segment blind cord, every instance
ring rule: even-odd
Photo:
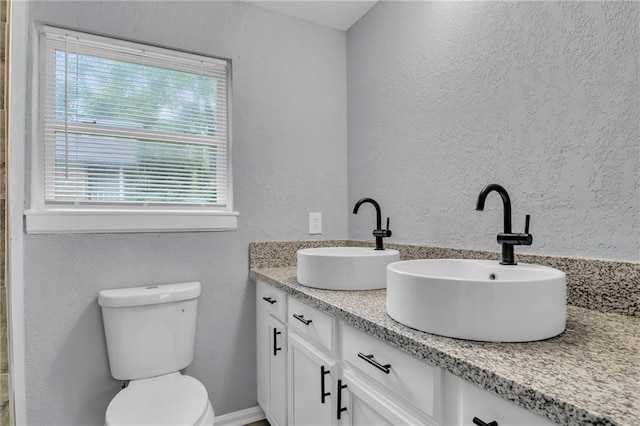
[[[65,35],[65,64],[64,68],[65,72],[64,99],[64,135],[65,157],[65,180],[68,180],[69,177],[68,164],[69,159],[68,144],[68,82],[68,37],[69,36]]]

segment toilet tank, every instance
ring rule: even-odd
[[[153,377],[181,370],[192,362],[195,340],[197,301],[201,293],[200,282],[183,283],[105,290],[99,292],[98,302],[101,307],[110,367],[112,376],[119,380],[130,380]]]

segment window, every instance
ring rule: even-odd
[[[139,231],[228,229],[237,227],[237,213],[232,211],[229,151],[229,63],[224,60],[43,26],[40,32],[39,68],[40,76],[40,126],[35,140],[32,185],[32,209],[27,212],[27,232],[135,232]]]

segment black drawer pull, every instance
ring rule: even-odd
[[[262,299],[267,302],[271,304],[275,304],[277,301],[278,300],[274,300],[270,297],[263,297]]]
[[[473,423],[478,426],[498,426],[498,425],[497,421],[492,421],[488,423],[486,423],[480,419],[476,417],[473,418]]]
[[[313,322],[312,321],[311,319],[306,319],[305,320],[304,315],[297,314],[293,314],[293,317],[298,320],[305,324],[306,325],[308,325]]]
[[[337,419],[340,420],[341,418],[341,413],[345,411],[347,411],[347,407],[342,407],[342,389],[348,388],[347,387],[347,385],[342,385],[342,380],[339,379],[338,382],[337,393],[338,391],[337,404]]]
[[[382,371],[386,374],[390,374],[391,365],[389,364],[383,365],[376,361],[373,354],[367,355],[366,355],[362,353],[358,353],[358,357],[360,358]]]
[[[273,355],[276,356],[278,351],[282,350],[281,346],[279,349],[277,346],[277,336],[281,334],[283,334],[275,328],[273,330]]]
[[[331,395],[330,392],[325,392],[325,375],[330,374],[330,370],[326,370],[324,365],[322,366],[321,367],[321,403],[323,404],[325,403],[325,399],[326,397]]]

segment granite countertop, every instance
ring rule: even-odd
[[[358,291],[334,291],[309,288],[297,283],[295,267],[251,268],[250,277],[263,281],[322,311],[327,313],[416,357],[428,361],[441,368],[557,423],[569,425],[640,425],[640,318],[601,312],[568,305],[567,330],[559,336],[544,341],[527,343],[493,343],[457,340],[418,331],[395,322],[385,313],[386,290]]]

